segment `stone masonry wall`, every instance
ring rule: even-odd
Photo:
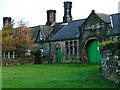
[[[102,54],[101,68],[102,72],[102,73],[105,77],[106,78],[117,83],[120,83],[120,49],[118,47],[119,44],[120,47],[120,43],[117,45],[116,43],[114,44],[107,44],[104,48],[104,49],[101,54]]]
[[[0,60],[1,62],[0,61],[0,66],[9,66],[16,65],[29,64],[33,64],[34,62],[35,61],[31,58],[22,59],[18,58],[14,58],[16,59],[4,59]]]

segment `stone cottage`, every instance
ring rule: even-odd
[[[56,32],[49,35],[48,40],[50,43],[50,52],[54,52],[55,55],[54,60],[56,60],[56,62],[86,62],[95,63],[100,62],[101,58],[99,47],[99,42],[106,39],[106,34],[108,33],[110,25],[110,20],[109,15],[108,15],[101,13],[96,13],[93,9],[90,15],[86,19],[72,20],[71,10],[72,6],[72,2],[64,2],[64,11],[63,22],[61,23],[59,23],[60,28],[59,28],[54,31]]]

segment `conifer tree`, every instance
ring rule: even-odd
[[[26,51],[31,49],[33,45],[33,41],[30,28],[28,26],[27,28],[27,23],[22,20],[21,19],[18,23],[18,28],[16,28],[15,32],[16,30],[15,35],[15,42],[16,50],[17,54],[21,57],[24,57]]]

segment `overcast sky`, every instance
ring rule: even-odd
[[[63,4],[64,6],[63,2],[67,0],[0,0],[0,28],[2,28],[3,24],[3,17],[13,17],[11,18],[15,20],[15,23],[19,21],[20,19],[24,19],[25,21],[29,22],[28,25],[31,26],[43,25],[45,24],[47,20],[47,16],[46,11],[50,9],[56,10],[56,21],[58,22],[62,22],[63,20],[64,9]],[[90,14],[93,9],[97,12],[100,13],[111,14],[118,13],[118,4],[119,0],[70,0],[68,1],[72,1],[72,14],[73,20],[85,18],[87,18],[89,14]],[[17,26],[16,24],[15,26]]]

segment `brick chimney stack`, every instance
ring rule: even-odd
[[[46,25],[51,25],[56,22],[56,10],[47,10],[47,20]]]
[[[72,21],[71,9],[72,7],[72,2],[67,1],[65,2],[64,3],[64,10],[63,23],[67,23],[71,21]]]

